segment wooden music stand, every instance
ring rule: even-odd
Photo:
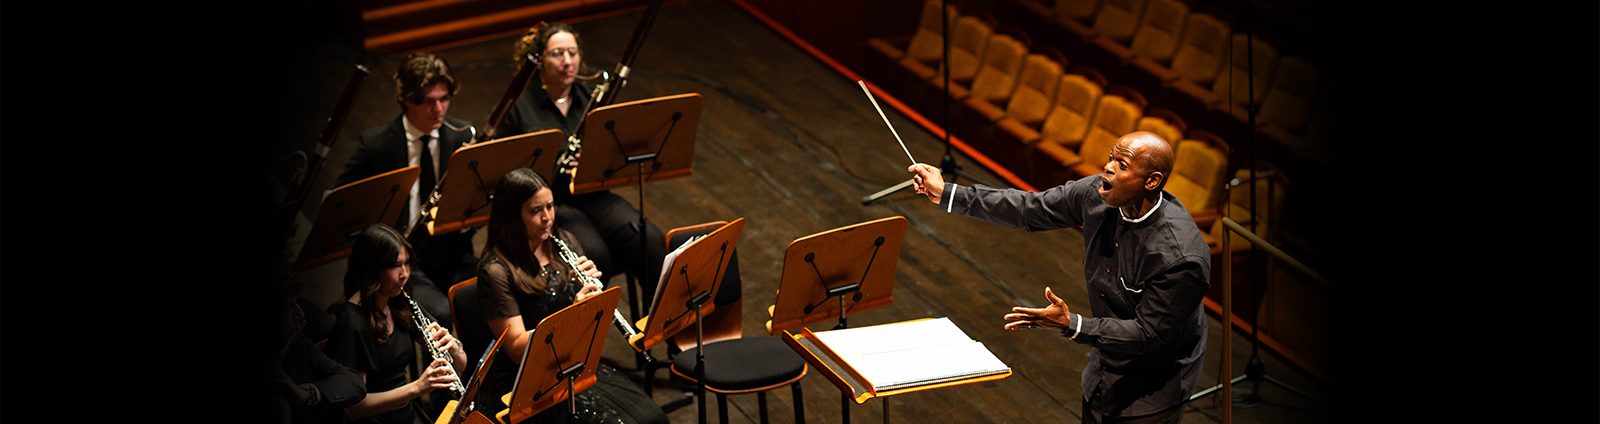
[[[477,143],[460,148],[451,155],[446,174],[455,178],[442,178],[439,191],[440,197],[427,226],[430,235],[438,235],[487,224],[494,190],[503,175],[517,168],[528,167],[548,178],[554,175],[556,154],[563,146],[566,138],[558,128]]]
[[[835,329],[848,328],[848,312],[861,312],[887,305],[892,302],[892,287],[908,221],[902,216],[894,216],[826,231],[794,240],[787,246],[780,285],[774,304],[767,309],[772,319],[765,324],[770,335],[784,334],[785,342],[841,387],[842,422],[849,423],[849,403],[855,392],[847,385],[840,385],[837,371],[820,362],[794,343],[788,330],[831,318],[837,318]],[[838,302],[828,302],[836,297]]]
[[[693,324],[696,330],[696,372],[699,422],[704,423],[706,419],[703,330],[700,324],[700,317],[715,310],[715,302],[710,301],[720,287],[730,257],[740,241],[745,220],[739,218],[698,239],[686,243],[667,256],[652,303],[651,314],[639,320],[637,326],[642,331],[629,339],[630,346],[647,357],[650,349]]]
[[[510,407],[496,416],[503,422],[521,422],[566,399],[575,413],[574,395],[593,386],[597,380],[596,374],[605,338],[605,330],[620,299],[620,289],[612,287],[595,296],[562,309],[543,319],[529,335],[530,339],[512,392],[503,398]]]
[[[644,264],[648,244],[644,208],[644,182],[691,175],[694,143],[704,98],[696,92],[611,105],[595,109],[586,116],[580,132],[583,154],[569,188],[570,193],[580,194],[633,183],[638,185],[640,259]],[[638,320],[644,307],[638,288],[646,276],[634,276],[629,273],[630,316]]]
[[[410,166],[360,180],[335,188],[324,198],[315,222],[297,258],[295,268],[302,270],[332,262],[349,256],[352,236],[372,224],[397,222],[406,209],[405,203],[409,195],[410,188],[420,176],[420,167]]]
[[[897,265],[908,222],[903,216],[894,216],[839,228],[796,239],[788,245],[775,304],[767,309],[772,318],[766,324],[769,334],[777,335],[781,332],[831,318],[839,319],[835,329],[848,327],[848,312],[861,312],[890,304]]]
[[[618,186],[691,175],[694,143],[704,98],[696,92],[605,106],[590,112],[580,130],[583,156],[572,182],[571,193],[580,194]]]
[[[476,409],[474,404],[482,383],[486,377],[498,351],[506,343],[511,340],[507,337],[512,334],[508,330],[503,330],[497,339],[491,342],[489,347],[479,363],[471,379],[466,384],[466,389],[461,399],[448,401],[434,424],[491,424],[495,422]],[[462,407],[463,402],[466,406]]]

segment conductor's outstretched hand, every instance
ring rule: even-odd
[[[1047,327],[1059,329],[1067,328],[1069,312],[1068,307],[1064,301],[1053,293],[1050,287],[1045,287],[1044,292],[1048,305],[1041,308],[1033,308],[1018,306],[1012,308],[1012,313],[1007,314],[1003,317],[1007,322],[1003,328],[1009,330],[1015,330]]]
[[[926,195],[931,202],[936,204],[940,203],[942,197],[944,186],[944,182],[939,168],[929,165],[921,163],[917,163],[908,167],[908,172],[913,173],[913,184],[916,193]]]

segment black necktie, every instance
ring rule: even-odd
[[[424,134],[421,138],[421,173],[419,191],[418,195],[425,198],[429,196],[433,190],[436,180],[433,162],[433,156],[429,147],[429,143],[434,137],[430,134]]]

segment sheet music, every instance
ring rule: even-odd
[[[814,333],[817,338],[860,374],[876,392],[1006,372],[1011,370],[980,342],[971,339],[947,318],[942,318]]]
[[[675,259],[678,255],[705,235],[696,235],[689,238],[689,239],[664,256],[662,268],[650,304],[645,306],[652,309],[659,301],[664,291],[670,275],[671,267]]]

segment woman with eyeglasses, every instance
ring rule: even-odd
[[[569,192],[571,173],[578,161],[575,156],[554,175],[549,175],[556,202],[567,207],[556,210],[556,219],[560,227],[569,230],[603,274],[602,281],[608,281],[619,273],[626,272],[640,279],[643,297],[648,298],[654,291],[665,254],[665,243],[662,231],[652,223],[646,223],[643,250],[637,227],[641,214],[634,206],[607,190],[575,195]],[[560,22],[542,22],[527,31],[515,44],[514,60],[520,65],[524,56],[532,54],[536,58],[538,80],[531,83],[515,103],[497,132],[497,137],[506,137],[555,128],[570,136],[578,133],[583,114],[591,109],[592,88],[578,79],[582,58],[582,40],[571,26]],[[558,157],[568,157],[565,150]]]

